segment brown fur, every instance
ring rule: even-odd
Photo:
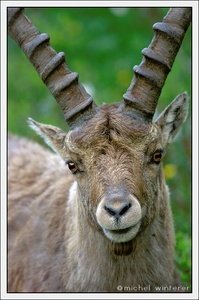
[[[154,124],[144,124],[130,116],[117,112],[117,107],[102,107],[93,118],[67,135],[57,128],[34,123],[38,130],[57,151],[62,159],[36,144],[21,138],[10,136],[9,141],[9,205],[8,212],[9,229],[8,233],[9,237],[8,282],[10,292],[119,292],[117,286],[128,287],[144,286],[150,285],[150,292],[154,292],[156,286],[179,285],[178,277],[174,264],[174,232],[167,188],[165,182],[161,164],[157,166],[150,163],[151,155],[160,146],[165,148],[167,144],[162,138],[160,128]],[[141,224],[138,232],[132,240],[118,243],[110,240],[105,234],[99,220],[111,226],[111,218],[103,209],[99,207],[100,203],[109,203],[114,195],[120,198],[127,198],[141,208]],[[76,175],[72,176],[64,162],[69,159],[74,161],[78,167],[79,171]],[[128,210],[137,217],[133,206]],[[126,216],[122,218],[131,224],[132,220]]]

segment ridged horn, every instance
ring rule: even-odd
[[[120,111],[127,112],[133,112],[133,114],[147,123],[152,121],[153,116],[157,105],[157,103],[166,79],[171,69],[185,34],[191,21],[192,12],[191,8],[170,8],[167,14],[161,23],[155,23],[153,27],[155,34],[149,47],[142,50],[143,57],[140,65],[133,68],[134,72],[134,76],[130,85],[127,91],[123,96],[123,100],[119,108]]]
[[[23,51],[36,70],[38,74],[58,103],[62,110],[66,121],[70,127],[77,126],[78,122],[90,117],[95,113],[96,104],[94,102],[92,98],[86,91],[83,86],[79,82],[77,72],[71,72],[65,61],[65,54],[61,52],[57,54],[49,43],[50,37],[46,33],[41,33],[23,13],[24,8],[8,8],[8,30],[10,35]]]

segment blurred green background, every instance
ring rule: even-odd
[[[141,50],[149,46],[154,34],[152,25],[157,22],[161,22],[169,8],[26,8],[25,13],[42,33],[48,33],[51,38],[51,45],[58,52],[62,51],[66,53],[66,60],[70,69],[79,73],[80,81],[92,96],[97,104],[117,102],[121,101],[123,95],[130,84],[133,74],[132,66],[140,64],[142,58]],[[26,120],[31,117],[40,122],[49,123],[67,131],[67,127],[59,107],[23,53],[12,39],[8,38],[8,128],[10,132],[36,140],[41,143],[41,139],[37,137],[27,125]],[[191,101],[188,119],[174,142],[169,148],[164,160],[164,167],[166,179],[170,189],[172,207],[176,232],[176,260],[180,274],[185,286],[191,287]],[[187,32],[182,45],[161,94],[157,111],[159,114],[176,95],[185,91],[191,96],[191,26]]]

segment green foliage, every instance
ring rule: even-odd
[[[141,50],[149,45],[154,35],[152,25],[157,22],[161,22],[167,12],[168,8],[83,8],[26,8],[25,13],[39,30],[50,34],[52,47],[58,52],[62,51],[66,53],[66,60],[70,69],[79,73],[80,81],[92,96],[97,104],[116,102],[121,101],[123,95],[130,84],[133,74],[132,66],[140,64],[142,58]],[[8,40],[8,127],[11,132],[42,141],[27,127],[26,118],[31,117],[42,123],[49,123],[68,130],[61,112],[51,95],[21,51],[9,37]],[[191,244],[190,240],[191,230],[191,112],[187,121],[174,143],[169,148],[164,161],[166,178],[171,191],[171,203],[174,215],[175,226],[177,235],[176,259],[182,278],[187,286],[191,285],[190,269],[191,265],[190,258]],[[160,98],[157,111],[161,112],[171,101],[176,95],[186,90],[191,97],[191,27],[187,32],[172,69],[167,79]]]
[[[189,287],[189,289],[187,290],[191,291],[190,271],[191,269],[191,239],[189,235],[182,232],[178,232],[176,235],[176,262],[180,275],[181,279],[183,282],[184,286]]]

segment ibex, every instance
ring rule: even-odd
[[[9,232],[8,286],[9,292],[159,292],[158,287],[170,287],[166,290],[181,292],[185,291],[179,278],[174,261],[174,231],[168,191],[163,172],[162,160],[168,145],[176,135],[186,118],[188,110],[188,96],[186,92],[177,96],[154,122],[153,118],[158,99],[167,76],[171,68],[191,19],[191,8],[171,8],[162,22],[154,24],[155,36],[148,48],[142,51],[143,59],[139,66],[134,67],[135,75],[121,103],[97,107],[92,98],[78,81],[78,75],[70,71],[65,62],[63,53],[58,54],[50,47],[48,34],[41,34],[24,15],[21,8],[12,8],[8,14],[8,26],[10,35],[20,46],[36,69],[39,75],[57,100],[63,112],[70,129],[68,133],[54,126],[41,124],[29,118],[29,124],[59,156],[55,155],[33,142],[11,135],[9,141]]]

